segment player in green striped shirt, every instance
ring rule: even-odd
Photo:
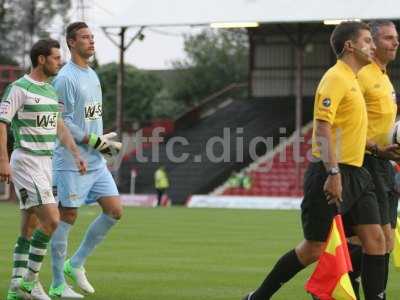
[[[56,75],[61,65],[60,46],[56,40],[47,39],[39,41],[33,45],[30,53],[32,64],[31,72],[11,84],[8,88],[0,105],[0,181],[13,181],[17,197],[20,203],[21,213],[21,234],[17,241],[14,251],[13,260],[13,273],[7,300],[30,299],[51,299],[43,292],[35,296],[35,289],[40,289],[38,277],[42,262],[46,252],[48,243],[59,222],[59,214],[57,205],[52,192],[52,155],[56,137],[69,149],[79,169],[82,173],[86,171],[86,164],[81,158],[77,147],[70,133],[59,116],[60,106],[56,91],[47,81],[52,76]],[[9,163],[7,149],[7,127],[10,123],[15,141],[13,152]]]

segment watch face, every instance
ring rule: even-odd
[[[329,170],[329,174],[338,174],[339,172],[339,168],[338,167],[334,167]]]

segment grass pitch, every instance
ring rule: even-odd
[[[89,279],[96,289],[96,294],[84,299],[111,300],[240,300],[245,293],[255,288],[264,278],[279,256],[296,245],[302,236],[298,211],[242,210],[208,209],[177,208],[126,208],[123,218],[88,260],[86,267]],[[11,268],[11,256],[19,226],[19,214],[17,206],[10,204],[0,204],[0,228],[0,288],[2,293],[0,299],[6,294]],[[289,283],[285,285],[273,299],[288,300],[310,299],[302,287],[314,267],[302,272]],[[80,216],[71,233],[69,249],[70,255],[77,246],[87,226],[99,211],[99,207],[85,207],[80,210]],[[388,299],[398,299],[400,294],[400,275],[392,267],[388,291]],[[46,257],[41,276],[42,283],[48,288],[50,281],[50,259]]]

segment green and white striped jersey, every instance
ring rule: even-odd
[[[57,121],[59,110],[58,96],[54,88],[48,83],[35,81],[27,75],[25,75],[11,84],[7,89],[0,104],[0,121],[11,123],[12,128],[15,141],[14,145],[14,149],[21,148],[35,155],[52,156],[56,138],[57,130]]]

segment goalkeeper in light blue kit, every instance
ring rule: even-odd
[[[121,147],[121,143],[113,141],[114,134],[103,135],[102,112],[102,93],[100,83],[96,74],[89,66],[89,58],[94,55],[94,43],[93,34],[84,22],[75,22],[68,26],[66,32],[66,40],[71,53],[71,60],[61,70],[52,83],[64,104],[63,118],[78,145],[82,155],[89,165],[87,175],[79,176],[72,157],[61,144],[57,145],[53,160],[54,182],[57,188],[61,221],[51,241],[51,248],[53,280],[49,293],[50,296],[63,298],[83,298],[82,294],[74,293],[64,294],[66,283],[64,274],[85,293],[95,293],[94,289],[86,277],[84,265],[87,258],[98,244],[102,241],[109,230],[115,225],[122,215],[122,208],[117,187],[107,167],[104,156],[117,154]],[[77,217],[77,209],[83,204],[98,203],[103,211],[90,225],[78,249],[70,259],[66,259],[69,232]]]

